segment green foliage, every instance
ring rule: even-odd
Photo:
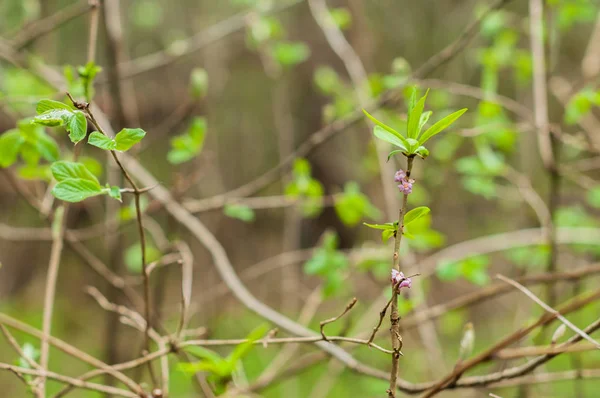
[[[142,271],[142,267],[141,244],[138,242],[128,247],[124,254],[124,262],[129,272],[136,274],[140,274]],[[146,265],[151,263],[160,259],[162,255],[161,251],[149,242],[146,242],[145,254],[146,260]]]
[[[445,243],[445,238],[443,234],[431,228],[431,214],[426,214],[410,223],[408,228],[405,224],[404,234],[412,239],[408,243],[411,248],[417,251],[426,251],[432,249],[441,247]]]
[[[512,262],[520,268],[523,269],[531,270],[535,269],[544,270],[549,261],[550,251],[550,247],[547,245],[539,245],[541,246],[525,247],[511,249],[505,252],[505,256]]]
[[[489,263],[489,256],[478,255],[457,261],[444,261],[439,263],[436,269],[436,273],[439,279],[445,281],[455,281],[461,277],[474,284],[479,285],[484,285],[488,283],[490,279],[487,270]]]
[[[287,184],[284,191],[286,196],[295,199],[301,199],[301,209],[304,216],[313,217],[321,213],[322,209],[324,189],[321,183],[312,177],[311,166],[307,159],[299,158],[295,160],[293,168],[293,175],[294,179]]]
[[[595,186],[589,190],[588,191],[586,195],[587,202],[593,207],[596,208],[600,208],[600,186]]]
[[[586,87],[572,96],[565,108],[565,112],[564,119],[566,123],[571,125],[576,124],[586,115],[589,114],[593,106],[600,106],[600,91],[595,90],[590,87]]]
[[[24,140],[19,131],[15,130],[10,130],[0,136],[0,166],[4,168],[9,166],[16,162],[19,151],[21,147],[24,142]]]
[[[132,146],[141,141],[146,134],[144,130],[138,128],[132,129],[126,128],[122,130],[112,139],[101,133],[96,131],[91,133],[88,139],[89,144],[105,150],[115,150],[123,152],[129,150]]]
[[[594,21],[596,17],[598,6],[596,2],[585,0],[549,0],[548,3],[557,14],[558,26],[563,31],[567,31],[577,24],[582,23],[589,23]]]
[[[41,100],[36,107],[38,115],[32,119],[32,123],[50,127],[64,126],[67,131],[72,142],[77,143],[83,139],[87,133],[87,121],[85,115],[80,110],[74,110],[66,104],[57,101],[49,100]]]
[[[194,68],[190,76],[190,84],[192,97],[198,99],[202,98],[207,95],[208,89],[208,84],[209,82],[208,75],[205,69],[201,68]]]
[[[329,297],[340,293],[344,282],[344,273],[348,267],[348,260],[346,256],[337,250],[338,246],[338,238],[336,233],[327,230],[323,235],[321,241],[321,245],[315,249],[313,255],[304,265],[304,272],[309,275],[317,275],[324,280],[323,297]]]
[[[98,66],[93,62],[89,62],[84,66],[77,67],[77,71],[83,88],[83,93],[85,97],[87,102],[91,102],[94,97],[95,93],[93,86],[94,81],[97,74],[101,72],[102,68]]]
[[[195,117],[192,121],[187,131],[180,135],[173,138],[170,143],[171,145],[171,149],[167,155],[167,160],[172,164],[180,164],[189,161],[201,153],[204,145],[207,126],[205,118]]]
[[[282,41],[274,43],[271,56],[281,65],[285,67],[292,67],[305,61],[310,55],[310,48],[305,44],[301,42],[293,42]]]
[[[221,394],[225,391],[227,383],[231,382],[232,375],[241,360],[246,357],[257,341],[264,337],[269,328],[265,324],[253,330],[247,337],[246,341],[236,346],[232,352],[227,357],[223,357],[217,353],[204,347],[198,346],[188,346],[183,349],[193,356],[199,359],[199,361],[187,363],[181,363],[177,366],[179,370],[191,376],[198,372],[207,372],[209,375],[207,379],[211,384],[217,394]]]
[[[362,224],[368,227],[374,229],[382,230],[381,235],[382,240],[384,243],[392,237],[396,236],[398,229],[398,221],[392,223],[378,224],[372,224],[364,223]]]
[[[226,204],[224,207],[224,214],[229,217],[234,218],[246,222],[251,222],[255,220],[255,213],[253,209],[245,205],[235,204]]]
[[[423,145],[428,140],[446,129],[468,110],[465,108],[446,116],[421,133],[421,131],[427,123],[432,113],[429,111],[424,113],[424,107],[428,92],[418,100],[416,98],[417,93],[414,87],[409,102],[408,111],[407,128],[406,137],[391,127],[383,123],[364,110],[363,111],[368,118],[375,123],[374,131],[374,135],[378,138],[400,148],[389,153],[388,159],[395,154],[401,153],[408,157],[417,155],[423,158],[429,156],[429,151]]]
[[[109,187],[111,186],[102,187],[97,178],[83,163],[79,163],[67,161],[58,161],[53,163],[50,169],[53,176],[58,182],[52,190],[52,194],[58,199],[69,202],[79,202],[91,197],[106,194],[120,201],[121,201],[121,196],[119,187]]]
[[[339,7],[341,8],[336,8],[330,9],[330,16],[331,20],[339,29],[344,30],[350,28],[352,21],[352,16],[350,12],[347,8]]]
[[[380,212],[370,201],[368,197],[361,192],[359,185],[355,182],[351,181],[346,183],[344,187],[344,192],[336,196],[334,206],[336,213],[342,222],[348,226],[355,226],[365,217],[375,219],[380,217]]]

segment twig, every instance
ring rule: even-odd
[[[38,20],[27,26],[16,35],[13,40],[13,45],[15,49],[20,50],[28,46],[37,39],[42,36],[53,31],[68,22],[88,12],[92,7],[87,0],[79,0],[71,5],[62,9],[54,14],[42,19]]]
[[[0,363],[0,369],[8,370],[20,375],[23,374],[53,379],[57,381],[71,385],[71,386],[118,396],[132,398],[139,398],[140,395],[122,389],[84,381],[56,373],[49,371],[30,369],[23,368],[7,364]]]
[[[325,320],[320,322],[320,332],[323,340],[328,341],[329,341],[327,337],[324,332],[324,326],[330,323],[332,323],[336,321],[342,317],[349,311],[353,308],[357,301],[357,298],[353,298],[348,305],[347,305],[342,313],[334,317]]]
[[[501,280],[513,286],[522,292],[538,304],[548,312],[555,315],[560,321],[583,338],[588,341],[595,345],[600,350],[600,344],[568,320],[557,311],[545,303],[527,288],[515,281],[511,279],[504,276],[498,274],[496,277]]]
[[[117,371],[112,367],[86,353],[81,351],[67,343],[59,339],[52,336],[47,336],[42,332],[7,315],[0,313],[0,323],[1,323],[35,337],[41,340],[45,337],[49,344],[55,347],[69,355],[91,365],[102,369],[122,382],[133,391],[140,395],[144,394],[142,387],[121,372]]]

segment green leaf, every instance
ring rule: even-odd
[[[113,198],[119,201],[120,202],[122,202],[122,197],[120,189],[120,187],[116,186],[111,186],[108,190],[108,195]]]
[[[437,122],[423,133],[419,139],[420,144],[423,144],[432,137],[438,134],[442,131],[448,127],[467,111],[467,108],[464,108],[445,117]]]
[[[49,165],[26,165],[18,168],[18,173],[20,177],[26,180],[37,180],[50,181],[52,178],[52,176]]]
[[[87,121],[85,116],[82,112],[78,111],[74,111],[67,124],[66,125],[66,129],[69,133],[69,137],[73,143],[77,143],[84,139],[87,133]]]
[[[89,181],[95,184],[100,187],[98,180],[95,175],[90,172],[82,163],[79,163],[67,161],[58,161],[53,163],[51,167],[52,174],[57,181],[62,181],[68,179],[81,179]]]
[[[436,268],[436,273],[438,278],[443,281],[454,281],[458,279],[462,274],[460,266],[458,263],[451,261],[443,261],[438,264]]]
[[[252,348],[255,344],[254,343],[264,337],[268,330],[268,325],[261,325],[252,331],[247,337],[247,341],[236,346],[232,352],[227,358],[227,361],[232,365],[234,365],[245,356]]]
[[[344,193],[337,196],[335,200],[334,208],[341,221],[346,225],[353,226],[359,223],[365,216],[373,219],[380,216],[379,210],[372,204],[367,196],[360,192],[360,188],[356,182],[349,182],[345,184]]]
[[[330,16],[332,21],[339,29],[344,30],[350,27],[352,20],[352,16],[347,8],[339,7],[341,8],[336,8],[330,9]]]
[[[190,354],[195,357],[199,359],[205,360],[209,362],[217,363],[223,360],[221,356],[215,352],[211,350],[201,346],[187,346],[182,349]]]
[[[294,66],[306,60],[310,55],[310,48],[305,44],[301,42],[285,42],[281,41],[276,43],[272,48],[272,57],[283,66]]]
[[[392,134],[400,139],[404,140],[405,138],[397,131],[391,127],[383,123],[370,114],[365,110],[363,108],[363,113],[374,123],[379,126],[383,129]]]
[[[429,208],[425,206],[421,206],[413,209],[405,214],[403,222],[405,226],[415,221],[421,217],[422,217],[430,212]]]
[[[73,111],[69,109],[51,109],[37,116],[32,119],[32,123],[50,127],[64,126],[72,119],[73,115]]]
[[[137,128],[129,129],[131,128],[124,128],[115,136],[116,148],[119,151],[123,152],[129,150],[132,146],[136,144],[142,140],[146,134],[144,130]]]
[[[596,208],[600,208],[600,186],[593,186],[587,193],[586,198],[588,203],[592,206]]]
[[[400,138],[392,133],[391,133],[380,126],[376,125],[373,131],[375,136],[380,139],[387,142],[392,144],[400,148],[402,152],[407,152],[409,145],[404,138]]]
[[[384,230],[394,230],[397,228],[396,223],[376,224],[363,223],[363,225],[373,229]]]
[[[99,132],[95,131],[89,135],[88,140],[88,144],[106,150],[115,150],[117,147],[117,143],[112,139]]]
[[[419,134],[419,127],[424,108],[427,95],[429,90],[427,90],[426,94],[421,98],[419,100],[411,110],[408,116],[407,130],[407,134],[408,138],[417,139]]]
[[[342,274],[335,272],[337,273],[332,273],[328,274],[325,280],[325,283],[323,287],[323,298],[327,298],[335,295],[341,291],[344,285],[344,278]]]
[[[227,204],[224,208],[224,214],[229,217],[233,218],[238,219],[245,222],[251,222],[255,220],[255,214],[254,210],[249,207],[244,205],[234,204]]]
[[[398,153],[404,153],[407,151],[405,150],[394,150],[389,153],[386,161],[388,161],[389,163],[389,161],[393,155],[397,154]]]
[[[389,230],[383,230],[381,234],[382,242],[386,242],[391,238],[393,237],[396,232],[395,230],[391,230],[387,229]]]
[[[94,96],[95,92],[93,87],[93,83],[95,78],[98,73],[102,71],[102,68],[98,66],[93,62],[89,62],[84,66],[80,66],[77,71],[81,80],[81,83],[84,89],[84,94],[88,102],[91,102]]]
[[[18,130],[10,130],[0,136],[0,167],[4,168],[9,166],[16,162],[18,154],[24,141],[25,141]]]
[[[129,272],[136,274],[142,273],[142,267],[141,244],[138,242],[131,246],[125,251],[124,256],[124,261],[127,268]],[[162,254],[158,248],[151,244],[152,243],[147,242],[145,252],[147,265],[151,263],[160,259]]]
[[[418,129],[419,134],[422,130],[422,129],[428,121],[431,115],[432,115],[432,111],[428,111],[421,114]]]
[[[68,105],[61,102],[56,101],[47,99],[43,99],[38,102],[36,106],[36,110],[37,114],[42,114],[48,111],[53,110],[64,110],[73,111],[73,108]]]
[[[429,155],[429,150],[423,146],[419,146],[414,153],[423,159],[427,158]]]
[[[208,75],[205,69],[199,68],[194,68],[190,76],[190,80],[191,92],[193,97],[198,99],[203,97],[207,94],[208,90],[208,85],[209,81],[208,79]]]
[[[37,136],[34,145],[41,156],[46,160],[50,162],[57,161],[60,155],[58,145],[54,139],[46,134],[42,131],[40,135]]]
[[[53,189],[52,194],[59,199],[68,202],[79,202],[91,197],[103,194],[102,188],[96,183],[89,180],[78,178],[71,178],[60,181]]]

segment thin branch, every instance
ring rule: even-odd
[[[522,292],[530,298],[548,312],[554,315],[564,324],[569,328],[586,340],[590,342],[600,349],[600,343],[599,343],[576,326],[568,320],[557,311],[545,303],[540,299],[532,292],[524,286],[513,280],[504,276],[498,274],[496,277],[501,280],[513,286]]]
[[[22,368],[8,364],[0,363],[0,369],[8,370],[18,374],[23,374],[42,377],[40,378],[49,378],[76,387],[98,392],[115,395],[120,397],[139,398],[140,395],[122,389],[84,381],[56,373],[49,371]]]
[[[349,311],[352,309],[357,302],[357,298],[353,298],[348,305],[347,305],[342,313],[334,317],[325,320],[320,322],[320,332],[323,340],[328,341],[328,339],[324,332],[324,328],[326,324],[332,323],[336,321],[342,317]]]

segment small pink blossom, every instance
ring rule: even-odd
[[[391,272],[391,281],[394,286],[398,284],[398,290],[399,290],[405,287],[410,288],[411,288],[412,284],[412,282],[411,278],[407,278],[403,273],[404,272],[397,271],[396,269],[392,269]]]
[[[412,191],[414,181],[413,179],[410,179],[402,181],[400,185],[398,185],[399,190],[404,194],[407,195],[413,192]]]
[[[405,171],[401,169],[395,173],[394,181],[397,182],[401,182],[406,179],[407,175]]]

